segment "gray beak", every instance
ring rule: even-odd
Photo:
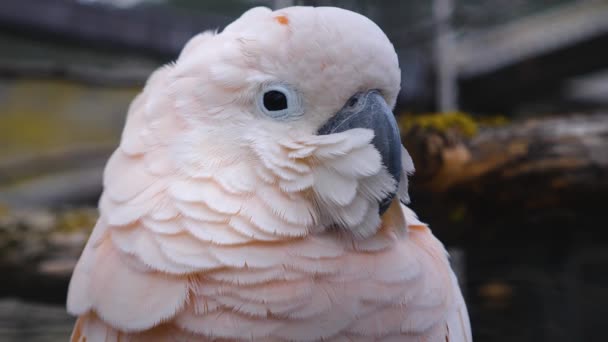
[[[394,116],[384,99],[378,91],[374,90],[366,92],[359,93],[350,98],[341,110],[336,114],[318,130],[318,134],[323,135],[342,132],[350,129],[359,128],[365,128],[373,130],[375,135],[372,142],[376,149],[380,152],[382,159],[384,165],[395,180],[397,185],[401,178],[402,166],[402,159],[401,152],[402,148],[399,129]],[[389,194],[380,204],[380,212],[381,216],[387,210],[396,194],[397,188],[394,192]]]

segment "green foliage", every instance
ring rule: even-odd
[[[464,221],[468,211],[466,205],[462,204],[457,206],[450,211],[448,215],[449,220],[454,223],[459,223],[463,221]]]
[[[493,116],[489,117],[475,118],[466,113],[460,112],[448,112],[444,113],[430,113],[417,115],[403,114],[398,117],[398,121],[401,132],[405,133],[415,128],[421,128],[427,130],[435,130],[443,133],[451,130],[455,130],[464,136],[469,138],[475,136],[481,127],[488,126],[494,127],[504,125],[508,123],[508,119],[503,116]]]
[[[94,227],[98,217],[98,213],[95,209],[85,208],[75,208],[75,209],[63,211],[58,216],[57,222],[56,229],[61,232],[66,232],[91,231],[93,227]]]
[[[431,129],[443,132],[454,129],[458,131],[465,136],[470,137],[475,135],[478,130],[478,125],[470,115],[460,112],[449,112],[447,113],[433,113],[418,115],[402,115],[399,119],[399,124],[401,132],[405,133],[416,127],[424,129]]]
[[[89,143],[104,143],[117,141],[128,105],[139,89],[132,88],[120,88],[120,89],[89,87],[65,81],[18,80],[1,84],[0,100],[3,104],[0,108],[0,158],[31,154]]]
[[[477,119],[476,120],[480,126],[491,127],[496,127],[503,126],[509,123],[510,121],[506,116],[500,115],[496,115],[492,116],[484,116]]]

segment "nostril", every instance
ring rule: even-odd
[[[353,107],[357,105],[356,104],[358,103],[358,97],[356,96],[351,98],[350,98],[347,103],[348,108],[349,107]]]

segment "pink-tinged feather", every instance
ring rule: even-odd
[[[276,332],[277,336],[287,341],[320,341],[335,336],[348,327],[354,317],[356,311],[351,308],[345,308],[335,302],[331,309],[320,314],[312,317],[300,320],[294,320],[282,325]],[[346,306],[348,304],[342,303]]]
[[[140,130],[145,127],[144,108],[145,104],[148,99],[148,94],[144,92],[137,96],[129,108],[127,118],[121,140],[120,147],[120,151],[132,156],[140,155],[146,152],[147,148],[140,137]]]
[[[279,183],[279,187],[283,192],[290,193],[297,193],[308,189],[312,187],[314,183],[314,174],[307,174],[303,175],[297,179],[293,180],[281,180],[277,183]],[[274,182],[270,183],[273,184]]]
[[[203,341],[208,337],[210,341],[220,338],[236,341],[241,340],[263,340],[272,334],[282,323],[278,321],[268,320],[261,320],[249,317],[245,315],[232,312],[215,312],[199,315],[194,315],[188,310],[176,317],[175,322],[179,327],[188,331],[198,334]]]
[[[302,147],[296,150],[288,152],[287,157],[291,159],[301,159],[308,158],[313,155],[317,148],[315,146],[311,146],[309,147]]]
[[[316,214],[310,202],[301,196],[293,199],[288,197],[285,193],[281,192],[278,188],[270,186],[262,186],[257,190],[258,197],[261,202],[265,204],[268,210],[288,223],[301,226],[312,226],[314,223]]]
[[[131,224],[146,215],[152,212],[153,209],[158,205],[160,198],[156,197],[149,200],[149,201],[136,204],[119,204],[113,203],[104,196],[101,198],[100,207],[101,211],[107,213],[106,216],[107,221],[110,226],[123,226]]]
[[[201,241],[219,245],[238,245],[253,241],[251,238],[230,228],[227,223],[219,223],[203,222],[187,218],[182,220],[184,226],[193,237]]]
[[[159,202],[155,207],[149,217],[154,220],[159,221],[168,221],[178,218],[176,217],[180,214],[175,205],[175,204],[168,200],[168,198],[166,198]]]
[[[289,244],[283,244],[282,248],[286,251],[287,255],[291,256],[300,257],[311,259],[316,259],[337,258],[345,255],[345,249],[342,241],[339,240],[330,234],[326,234],[316,237],[311,237],[294,241]]]
[[[340,218],[342,225],[346,227],[355,227],[359,226],[367,219],[369,219],[371,213],[370,209],[377,212],[377,206],[372,206],[369,201],[364,198],[360,197],[356,197],[352,202],[347,205],[343,207],[339,207],[335,208],[335,216]]]
[[[319,159],[324,160],[345,156],[355,149],[364,147],[368,147],[373,138],[374,133],[370,130],[364,129],[353,129],[345,132],[317,137],[309,139],[309,144],[318,146],[314,156]]]
[[[257,181],[256,175],[249,165],[242,163],[232,165],[232,166],[213,176],[214,180],[226,191],[232,194],[250,194],[256,189],[258,180]]]
[[[222,264],[213,255],[208,249],[208,244],[196,239],[189,234],[179,234],[177,235],[167,235],[155,237],[159,244],[162,252],[168,259],[178,264],[193,268],[200,272],[203,271],[221,268]]]
[[[304,305],[303,300],[295,298],[289,301],[276,303],[262,303],[251,301],[245,301],[241,298],[228,296],[216,296],[219,303],[226,309],[230,309],[235,312],[241,314],[251,317],[264,319],[270,316],[281,318],[286,316],[291,312]]]
[[[348,177],[357,179],[377,175],[382,165],[381,158],[379,152],[374,148],[370,146],[367,146],[351,152],[347,155],[339,157],[334,160],[330,160],[326,163],[329,167],[341,175]]]
[[[128,254],[133,256],[147,268],[152,271],[157,271],[170,274],[182,275],[194,272],[196,269],[173,261],[166,257],[162,252],[153,234],[139,227],[115,230],[111,234],[113,245],[123,253]]]
[[[107,169],[116,170],[122,170],[122,174],[118,174],[110,180],[106,181],[106,185],[105,194],[109,196],[112,200],[119,202],[126,202],[145,192],[149,195],[157,189],[156,187],[149,188],[159,179],[155,176],[146,171],[141,160],[136,160],[117,153],[111,159],[112,164],[108,164]]]
[[[265,206],[261,202],[261,200],[254,200],[252,199],[247,201],[241,209],[240,216],[247,218],[260,230],[266,233],[287,237],[301,237],[307,234],[308,230],[308,227],[301,225],[297,225],[289,223],[274,214]]]
[[[106,241],[94,251],[94,271],[90,273],[89,292],[92,310],[98,314],[107,323],[118,329],[126,331],[135,331],[149,329],[173,316],[184,307],[188,292],[187,282],[183,278],[154,272],[139,272],[125,264],[119,253],[112,247],[110,242]]]
[[[255,168],[256,174],[259,180],[268,184],[272,184],[276,183],[277,180],[270,170],[265,167],[266,166],[260,165],[256,165]]]
[[[367,239],[353,239],[353,250],[360,252],[378,252],[390,248],[397,242],[398,238],[396,234],[391,230],[385,232],[381,232]]]
[[[274,281],[289,281],[307,278],[307,275],[291,270],[287,270],[280,266],[276,266],[274,267],[255,269],[251,268],[229,269],[222,269],[209,273],[207,277],[216,281],[226,283],[233,285],[253,285],[266,283]]]
[[[345,260],[330,258],[322,260],[306,258],[301,258],[294,260],[288,260],[291,262],[285,262],[284,264],[288,269],[298,271],[314,277],[321,276],[335,275],[341,272]]]
[[[240,216],[232,216],[229,222],[230,227],[236,231],[255,240],[260,241],[272,241],[283,240],[284,236],[263,231],[254,224],[247,218],[244,218]]]
[[[205,222],[213,222],[215,223],[224,222],[230,218],[230,216],[217,211],[210,208],[204,203],[195,202],[175,201],[174,203],[183,217],[189,218],[200,221]]]
[[[144,159],[145,170],[152,175],[159,176],[165,176],[175,172],[175,166],[173,161],[169,155],[170,151],[166,148],[160,147],[151,150],[145,154]]]
[[[318,196],[320,200],[329,205],[341,206],[345,206],[353,201],[357,193],[357,181],[352,178],[343,177],[324,167],[320,167],[315,170],[315,181],[313,189]]]
[[[311,279],[302,279],[304,280],[282,281],[274,281],[257,285],[241,285],[237,286],[221,285],[211,283],[206,285],[210,290],[207,294],[226,296],[233,296],[236,298],[240,298],[243,303],[250,302],[262,304],[269,303],[281,304],[280,303],[288,304],[294,301],[308,301],[312,295],[314,283]]]
[[[210,181],[197,181],[191,180],[187,181],[181,180],[177,180],[172,182],[169,188],[169,193],[177,200],[196,203],[197,202],[201,202],[208,206],[211,209],[224,214],[235,214],[240,210],[242,203],[242,199],[234,195],[229,194],[225,192],[216,184]]]

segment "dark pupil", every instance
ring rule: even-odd
[[[273,90],[267,92],[264,94],[263,103],[266,109],[270,111],[277,111],[285,109],[288,107],[286,95],[279,91]]]

